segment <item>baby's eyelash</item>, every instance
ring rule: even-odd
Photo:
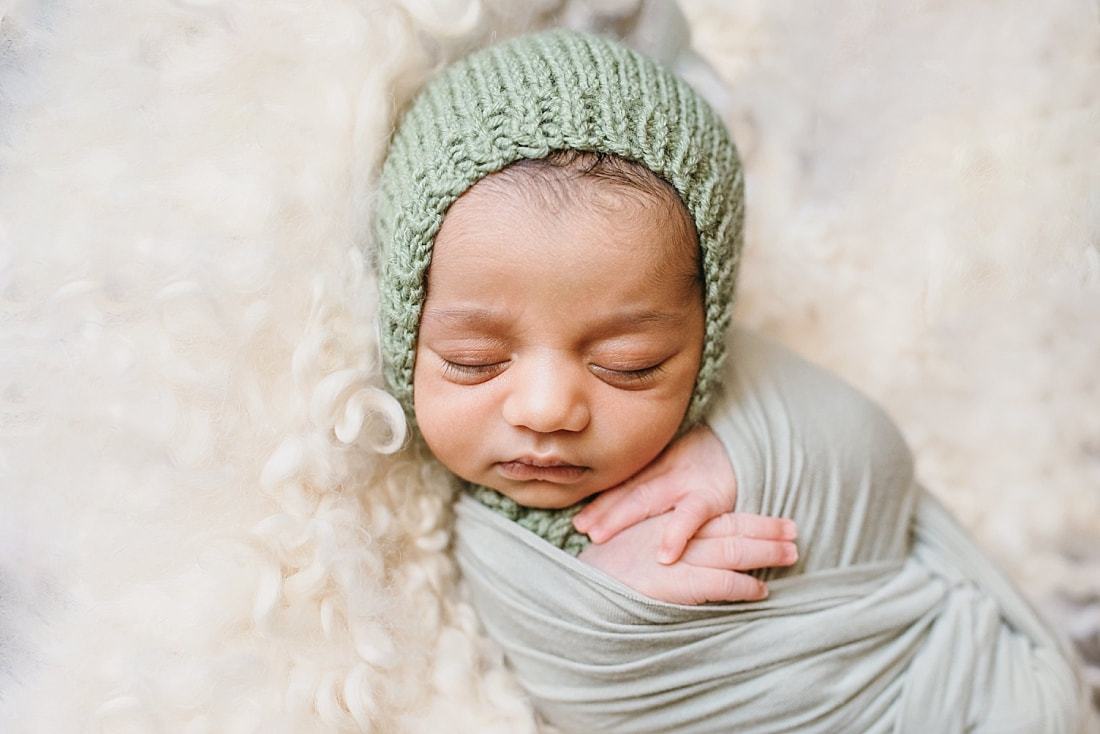
[[[489,379],[501,371],[506,366],[506,362],[465,364],[441,358],[443,376],[458,382],[473,383]]]
[[[642,388],[647,387],[664,371],[664,362],[652,366],[631,370],[621,370],[598,366],[593,366],[594,370],[599,374],[604,381],[617,387],[632,388]]]
[[[486,364],[467,364],[443,360],[444,370],[450,370],[467,374],[480,374],[491,371],[497,368],[500,363]]]

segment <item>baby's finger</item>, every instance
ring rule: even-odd
[[[798,560],[798,550],[793,542],[785,541],[762,540],[735,536],[728,536],[720,538],[693,539],[688,545],[681,560],[691,565],[736,571],[740,571],[792,565]]]
[[[705,524],[719,513],[723,512],[724,508],[712,507],[705,498],[698,495],[688,495],[671,513],[663,533],[657,557],[658,562],[668,565],[680,558],[688,542]]]
[[[793,540],[797,538],[797,525],[793,520],[746,513],[734,513],[730,512],[714,517],[700,527],[695,534],[695,538],[715,538],[729,536],[736,536],[766,540]]]
[[[605,542],[623,530],[647,518],[661,514],[667,510],[675,500],[663,497],[659,487],[653,483],[635,478],[600,494],[573,518],[574,527],[580,532],[588,534],[595,543]]]
[[[727,602],[758,601],[766,598],[768,594],[766,583],[746,574],[709,568],[686,568],[680,572],[686,574],[683,595],[676,603],[687,604],[700,604],[708,602]]]

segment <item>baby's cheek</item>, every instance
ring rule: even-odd
[[[485,423],[483,413],[471,389],[445,385],[437,381],[425,380],[421,386],[415,388],[414,410],[419,430],[428,446],[437,457],[446,464],[457,462],[470,453],[487,435],[488,427]]]

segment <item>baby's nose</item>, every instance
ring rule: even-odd
[[[567,360],[551,356],[531,357],[528,361],[519,360],[511,368],[514,383],[503,407],[504,418],[512,425],[543,433],[562,431],[576,432],[585,429],[591,418],[584,382],[587,372],[582,364],[573,364]]]

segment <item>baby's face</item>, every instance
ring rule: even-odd
[[[562,182],[573,189],[555,201],[485,179],[453,203],[436,238],[420,328],[414,376],[415,413],[422,435],[437,458],[461,478],[496,489],[524,506],[562,508],[626,480],[653,460],[674,437],[691,398],[703,344],[703,306],[694,253],[697,245],[670,207],[647,197],[625,195],[610,184],[583,179]]]

